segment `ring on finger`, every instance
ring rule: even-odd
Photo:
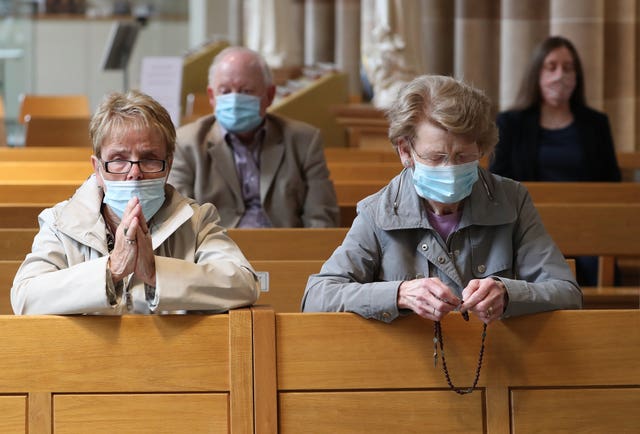
[[[126,243],[129,245],[131,245],[136,244],[136,240],[134,239],[126,239]]]
[[[493,307],[491,306],[490,305],[486,312],[486,317],[488,318],[492,316],[493,314]]]

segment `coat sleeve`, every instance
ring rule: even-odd
[[[306,179],[307,189],[304,201],[302,219],[304,227],[337,227],[339,224],[339,210],[335,190],[332,182],[329,177],[329,172],[324,155],[320,131],[316,130],[308,146],[303,165],[303,172]]]
[[[84,252],[74,247],[76,243],[56,231],[53,224],[53,214],[50,208],[40,214],[40,229],[33,242],[32,249],[18,270],[11,291],[11,304],[15,314],[61,314],[96,313],[115,313],[115,307],[110,304],[107,298],[107,256],[100,257],[95,251],[88,248]]]
[[[196,214],[192,220],[193,229],[184,227],[179,230],[195,230],[196,240],[194,262],[174,257],[156,256],[156,287],[154,300],[149,300],[151,311],[202,310],[219,312],[252,304],[257,300],[259,293],[259,282],[251,266],[235,243],[218,223],[219,217],[215,207],[207,204],[197,208]]]
[[[509,300],[504,317],[561,309],[576,309],[582,307],[582,293],[564,257],[546,230],[530,196],[523,186],[520,186],[520,193],[518,197],[519,215],[517,224],[513,236],[515,273],[516,279],[499,278],[507,288]]]
[[[374,318],[388,323],[399,315],[397,305],[397,291],[402,281],[376,281],[381,263],[381,250],[373,223],[365,216],[359,213],[342,243],[323,266],[319,274],[310,276],[302,300],[302,312],[354,312],[366,318]]]

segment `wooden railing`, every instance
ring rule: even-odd
[[[83,432],[138,432],[285,433],[292,432],[341,433],[423,432],[485,432],[489,434],[505,434],[513,432],[634,432],[640,424],[639,401],[640,312],[627,310],[608,311],[559,311],[506,319],[489,325],[477,387],[470,395],[460,396],[449,389],[442,370],[442,358],[433,366],[433,322],[414,316],[400,318],[389,325],[347,313],[305,314],[276,314],[266,306],[213,315],[95,317],[91,316],[0,316],[0,416],[0,432],[40,434]],[[474,317],[467,323],[458,315],[449,315],[441,322],[449,375],[456,386],[469,387],[477,370],[482,327]]]
[[[252,333],[251,311],[246,309],[215,316],[193,315],[155,317],[147,316],[102,317],[90,316],[32,316],[22,317],[0,316],[0,346],[3,350],[0,360],[0,433],[94,433],[135,432],[142,433],[175,432],[254,433],[253,415]]]
[[[471,395],[459,396],[449,389],[442,370],[442,359],[434,367],[433,354],[433,322],[414,316],[399,319],[390,324],[363,319],[354,314],[275,314],[269,309],[253,309],[256,428],[258,432],[377,433],[400,432],[485,432],[491,434],[518,432],[631,432],[640,424],[640,415],[636,410],[640,395],[638,380],[640,376],[640,311],[564,311],[514,318],[491,324],[488,328],[484,356],[477,389]],[[482,328],[476,319],[466,322],[458,315],[449,315],[442,323],[447,365],[453,383],[461,388],[471,385],[477,368]]]

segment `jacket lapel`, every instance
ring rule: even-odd
[[[216,182],[225,182],[232,193],[236,202],[237,209],[244,209],[244,203],[242,197],[241,185],[236,170],[232,149],[225,141],[221,130],[217,122],[208,135],[207,140],[209,147],[208,151],[210,158],[214,165],[213,170],[210,176],[210,181],[213,185]]]
[[[278,169],[284,157],[284,145],[281,132],[274,124],[266,126],[266,135],[260,154],[260,196],[263,206],[268,193],[272,187]],[[268,117],[266,123],[271,123]]]

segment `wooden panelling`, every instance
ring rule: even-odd
[[[4,434],[21,434],[26,432],[27,406],[27,399],[26,395],[0,395],[0,432]]]
[[[228,434],[228,397],[225,393],[211,394],[199,394],[185,393],[183,394],[131,394],[97,395],[93,394],[81,395],[60,395],[53,398],[54,434],[74,434],[83,432],[95,434],[109,434],[118,432],[170,434],[182,432],[187,433]],[[140,417],[147,414],[151,417]]]
[[[637,408],[640,403],[640,386],[629,388],[585,388],[532,390],[528,389],[516,389],[511,392],[511,396],[513,416],[513,431],[517,433],[542,433],[546,432],[561,433],[635,433],[640,427],[640,413]]]

